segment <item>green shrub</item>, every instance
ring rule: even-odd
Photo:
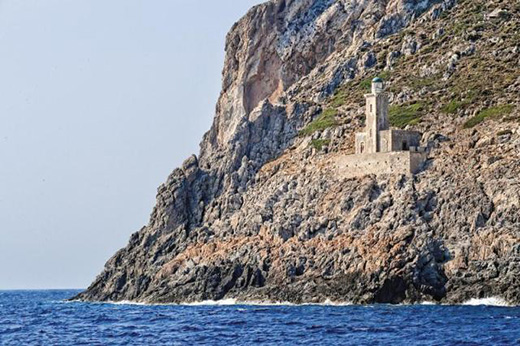
[[[347,93],[345,89],[343,88],[338,88],[338,89],[332,97],[330,101],[330,103],[331,107],[336,108],[343,106],[345,104],[347,96]]]
[[[337,114],[337,110],[333,109],[327,109],[322,112],[323,113],[319,116],[302,130],[300,131],[300,135],[304,136],[313,134],[314,132],[326,129],[327,128],[333,127],[337,125],[337,122],[335,118]]]
[[[311,141],[311,145],[317,150],[320,151],[322,150],[324,146],[326,146],[330,144],[330,140],[328,139],[317,139]]]
[[[442,111],[445,113],[452,114],[456,114],[458,110],[462,108],[464,104],[464,103],[457,100],[452,100],[451,102],[442,107]]]
[[[469,105],[473,104],[475,100],[478,96],[480,92],[476,87],[471,86],[472,89],[469,92],[464,89],[468,87],[468,79],[466,79],[466,87],[463,84],[452,87],[449,91],[460,94],[457,98],[452,100],[447,104],[444,105],[441,109],[442,112],[449,114],[456,114],[459,110],[467,108]]]
[[[467,129],[475,126],[481,123],[488,118],[497,118],[508,115],[513,111],[514,107],[515,106],[507,104],[508,105],[500,105],[493,107],[487,108],[482,110],[475,116],[466,121],[463,127]]]
[[[362,80],[359,85],[360,89],[365,90],[370,90],[371,88],[373,78],[369,78]]]
[[[385,81],[385,82],[389,80],[391,76],[391,72],[389,71],[383,71],[381,72],[377,75]]]
[[[423,47],[422,46],[420,50],[423,55],[431,53],[434,51],[434,46],[432,44],[428,44],[430,45],[427,45]]]
[[[422,112],[424,111],[425,107],[424,103],[419,102],[409,105],[395,105],[390,107],[389,112],[389,121],[392,126],[400,128],[404,128],[408,125],[415,125],[419,123],[421,119]]]
[[[462,21],[456,21],[452,28],[454,34],[458,36],[463,34],[468,29],[468,25],[466,22]]]

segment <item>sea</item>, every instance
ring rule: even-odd
[[[499,299],[476,300],[460,306],[442,306],[429,304],[412,306],[387,305],[357,306],[345,304],[301,305],[258,303],[254,304],[241,304],[233,301],[205,302],[194,305],[151,305],[67,302],[80,291],[72,290],[44,290],[40,291],[0,291],[0,345],[520,345],[520,308],[505,306]]]

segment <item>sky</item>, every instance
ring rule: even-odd
[[[235,22],[260,0],[0,0],[0,289],[86,288],[101,271],[105,262],[119,249],[126,245],[130,235],[147,223],[154,204],[157,187],[192,153],[198,153],[201,136],[210,128],[221,85],[225,35]]]

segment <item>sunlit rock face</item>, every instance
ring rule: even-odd
[[[497,297],[520,304],[520,135],[519,131],[520,51],[517,43],[519,1],[463,1],[359,0],[275,0],[254,7],[228,32],[222,89],[212,127],[202,141],[200,154],[187,159],[158,189],[157,202],[147,226],[131,236],[129,244],[113,256],[90,288],[76,298],[93,301],[184,302],[225,299],[304,302],[343,301],[358,303],[413,303],[422,301],[461,302],[474,298]],[[370,82],[377,75],[384,77],[390,97],[390,127],[423,132],[421,145],[430,151],[423,169],[417,175],[385,174],[342,179],[333,166],[338,157],[354,153],[354,134],[364,129],[364,94],[369,92]]]

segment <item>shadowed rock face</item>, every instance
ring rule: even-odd
[[[275,0],[255,7],[232,28],[227,38],[222,90],[212,127],[202,140],[200,156],[191,156],[158,188],[157,201],[148,225],[131,236],[129,244],[113,256],[93,284],[76,298],[92,301],[184,302],[228,298],[297,302],[348,301],[359,303],[392,303],[429,301],[462,302],[471,298],[499,296],[513,303],[520,303],[520,138],[518,116],[520,79],[501,77],[476,95],[467,88],[479,66],[518,76],[519,50],[514,36],[518,28],[518,16],[506,15],[487,20],[475,14],[500,8],[505,14],[519,13],[520,2],[488,1],[482,4],[473,2],[392,0]],[[422,172],[414,177],[395,175],[340,180],[332,166],[338,156],[353,152],[353,134],[362,128],[362,80],[385,70],[390,77],[393,105],[406,107],[420,103],[423,117],[413,126],[424,133],[423,144],[431,147],[430,157]],[[481,110],[506,103],[510,113],[501,120],[498,116],[473,129],[463,129],[462,123]],[[331,109],[335,122],[311,132],[301,130]],[[444,110],[449,96],[461,103],[455,112]],[[462,35],[456,22],[470,23]],[[460,80],[466,71],[468,80],[460,87]]]

